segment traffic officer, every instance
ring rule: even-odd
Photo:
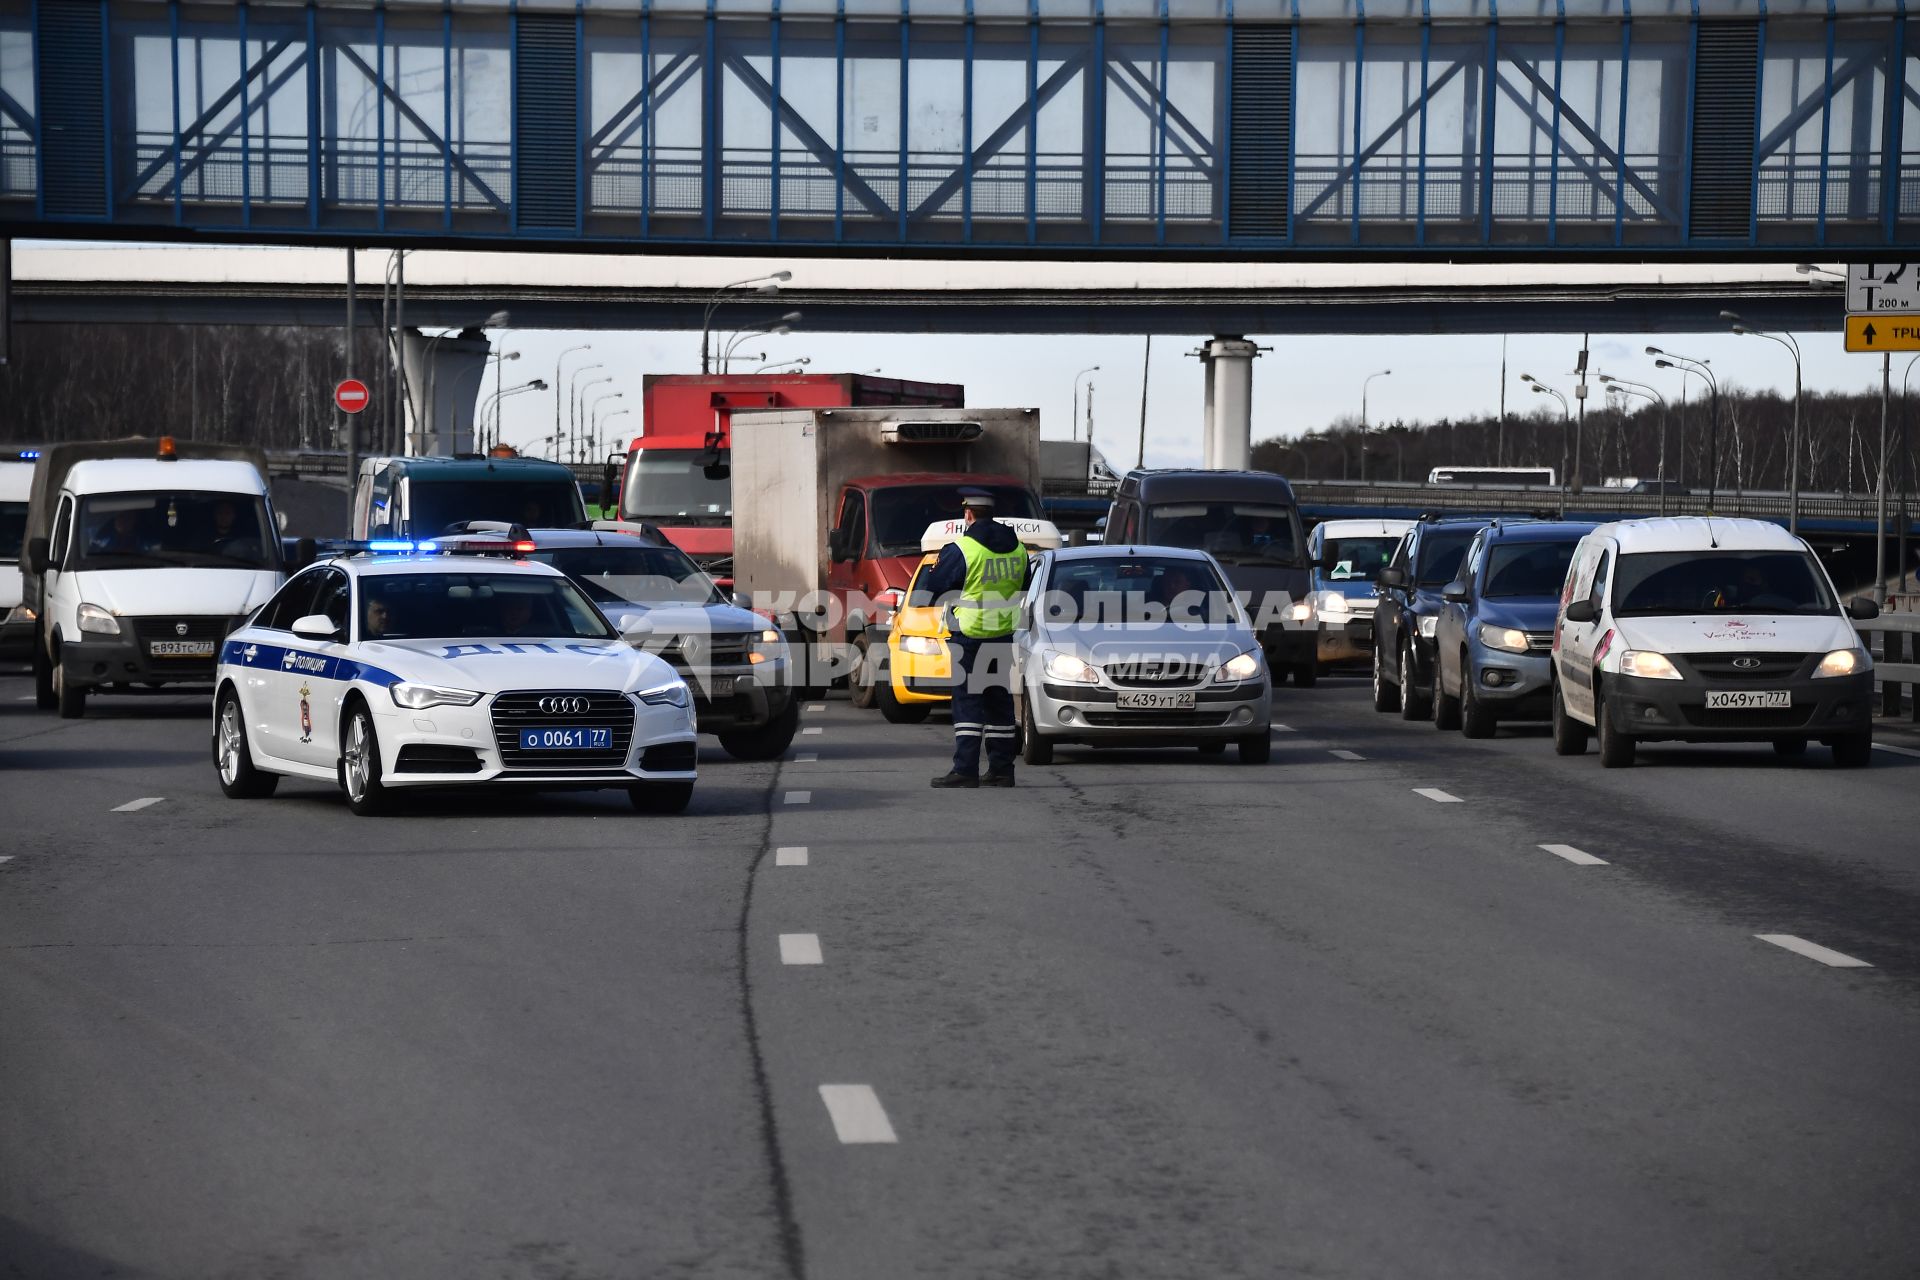
[[[954,683],[952,702],[955,748],[951,771],[931,781],[935,788],[971,788],[980,785],[979,765],[983,738],[988,758],[987,786],[1014,786],[1015,729],[1010,671],[1017,598],[1026,586],[1030,562],[1013,529],[992,519],[993,497],[984,491],[962,491],[965,528],[960,537],[942,549],[925,585],[935,601],[951,602],[949,649]]]

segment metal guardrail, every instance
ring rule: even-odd
[[[1516,486],[1429,485],[1418,482],[1338,481],[1292,480],[1296,497],[1304,507],[1353,507],[1529,513],[1558,511],[1562,494],[1556,486]],[[1789,496],[1782,492],[1718,492],[1710,509],[1705,492],[1659,495],[1589,487],[1566,498],[1569,513],[1609,514],[1623,518],[1665,515],[1713,515],[1783,520],[1788,516]],[[1836,520],[1873,524],[1878,503],[1872,494],[1801,493],[1801,520]],[[1889,525],[1898,530],[1897,502],[1889,502]]]
[[[1881,694],[1881,715],[1900,716],[1909,697],[1912,703],[1910,714],[1913,722],[1920,725],[1920,613],[1889,612],[1871,620],[1856,622],[1854,627],[1875,659],[1874,677]],[[1876,636],[1879,640],[1878,648],[1873,642]]]

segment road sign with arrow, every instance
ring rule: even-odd
[[[1894,351],[1920,351],[1920,313],[1895,314],[1851,315],[1846,317],[1845,348],[1848,352],[1875,353]]]

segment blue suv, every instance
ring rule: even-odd
[[[1456,575],[1475,536],[1494,521],[1492,516],[1448,516],[1428,514],[1415,523],[1401,540],[1388,565],[1376,574],[1373,657],[1373,706],[1380,712],[1399,710],[1405,720],[1425,719],[1430,714],[1436,630],[1443,603],[1441,591]]]
[[[1570,561],[1581,538],[1597,526],[1591,523],[1537,521],[1516,524],[1497,520],[1474,537],[1453,580],[1444,587],[1435,638],[1436,671],[1431,711],[1437,729],[1461,729],[1469,738],[1491,737],[1500,720],[1547,720],[1551,703],[1551,652],[1556,618]]]

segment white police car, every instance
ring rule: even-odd
[[[378,813],[398,789],[500,783],[554,789],[625,787],[641,812],[679,812],[689,801],[695,780],[696,730],[688,687],[667,662],[624,644],[602,614],[564,574],[538,563],[435,555],[432,543],[373,543],[300,572],[223,643],[216,676],[212,753],[222,789],[231,798],[271,795],[281,775],[338,782],[355,814]]]

